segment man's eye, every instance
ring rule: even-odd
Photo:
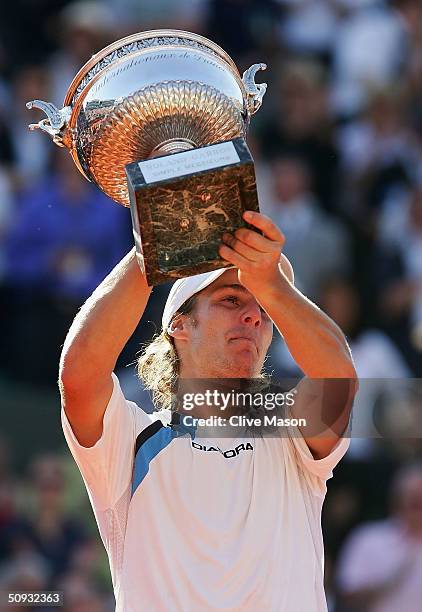
[[[224,298],[223,301],[229,301],[234,304],[238,304],[239,301],[237,297],[235,296],[228,296]]]

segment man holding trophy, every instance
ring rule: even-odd
[[[231,59],[215,43],[193,33],[165,30],[140,33],[117,42],[95,55],[75,77],[61,110],[39,100],[29,104],[43,109],[48,117],[35,126],[49,132],[57,144],[68,147],[80,171],[120,204],[130,205],[136,245],[91,295],[75,318],[64,344],[60,366],[63,432],[84,480],[109,559],[117,610],[128,612],[229,610],[234,611],[321,612],[327,609],[323,586],[323,545],[320,520],[327,480],[348,447],[347,430],[350,414],[350,387],[356,376],[349,349],[340,328],[294,287],[293,269],[282,253],[284,238],[281,230],[258,210],[252,159],[244,140],[250,116],[259,108],[266,86],[254,84],[254,73],[264,65],[255,65],[241,77]],[[188,416],[173,395],[184,381],[259,379],[275,325],[307,379],[330,379],[349,391],[323,395],[330,405],[330,418],[307,405],[301,382],[297,388],[297,400],[288,414],[307,417],[306,427],[288,426],[288,436],[202,436],[198,422],[222,411],[199,400]],[[153,285],[176,278],[162,316],[162,330],[138,359],[138,373],[155,398],[156,412],[150,415],[124,397],[114,370],[117,359],[141,318]]]

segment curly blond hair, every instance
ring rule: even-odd
[[[163,330],[153,338],[151,342],[144,347],[137,361],[137,374],[146,389],[151,391],[153,403],[157,410],[168,408],[171,409],[172,405],[172,395],[175,391],[180,370],[180,360],[175,347],[173,338],[168,334],[167,330]],[[173,317],[173,319],[180,314],[192,314],[196,303],[196,294],[186,301]]]

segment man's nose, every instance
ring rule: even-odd
[[[262,315],[261,310],[258,304],[255,304],[247,306],[241,316],[242,318],[242,322],[248,325],[255,327],[260,327],[262,320]]]

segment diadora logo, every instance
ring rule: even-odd
[[[253,451],[253,446],[249,443],[244,444],[242,443],[237,446],[233,449],[228,450],[223,452],[220,448],[214,446],[210,446],[202,445],[198,443],[192,441],[191,443],[192,447],[198,450],[205,451],[212,451],[219,452],[226,458],[231,458],[237,456],[242,451]]]

